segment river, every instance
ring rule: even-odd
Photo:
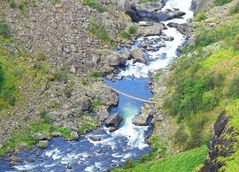
[[[12,167],[9,164],[7,160],[0,160],[0,171],[34,171],[32,172],[49,171],[58,172],[69,171],[86,172],[105,171],[113,167],[121,165],[129,159],[135,160],[139,159],[142,155],[149,153],[151,149],[145,138],[151,135],[152,125],[142,127],[136,126],[131,122],[133,118],[140,113],[140,109],[143,105],[143,103],[121,95],[119,95],[119,101],[118,106],[109,110],[111,114],[117,112],[123,117],[123,121],[121,124],[119,129],[112,133],[110,133],[103,123],[102,130],[95,130],[81,137],[75,141],[66,141],[62,138],[54,138],[50,140],[47,148],[42,150],[38,148],[37,153],[32,151],[23,151],[18,155],[23,161],[23,162]],[[124,68],[120,69],[116,77],[116,81],[105,80],[106,84],[130,95],[145,99],[149,99],[152,97],[152,93],[150,89],[150,85],[152,73],[160,69],[167,67],[171,61],[178,57],[177,48],[185,42],[185,37],[174,28],[167,27],[167,29],[162,31],[167,35],[174,37],[174,41],[165,41],[167,47],[157,48],[157,45],[163,42],[159,35],[154,36],[140,37],[133,42],[130,48],[124,48],[124,51],[130,51],[132,48],[137,47],[141,48],[142,41],[146,42],[150,45],[151,49],[150,51],[144,50],[146,60],[146,64],[138,63],[133,63],[133,60],[129,60]],[[174,19],[163,22],[166,26],[168,22],[185,23],[187,19],[192,18],[193,14],[190,10],[191,4],[191,0],[168,0],[162,10],[177,8],[186,13],[181,19]],[[89,137],[93,135],[102,138],[101,141],[92,141]],[[33,158],[35,162],[27,162],[28,158]],[[122,47],[117,50],[122,52]]]

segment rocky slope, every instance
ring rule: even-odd
[[[109,3],[104,1],[98,4],[103,11],[90,7],[82,1],[74,0],[60,1],[56,3],[48,0],[41,1],[14,1],[10,3],[6,1],[1,2],[0,7],[0,21],[4,21],[9,25],[11,33],[11,38],[6,38],[1,36],[1,50],[0,57],[7,61],[2,64],[4,68],[9,63],[16,64],[16,66],[11,66],[13,69],[6,70],[6,77],[18,66],[23,72],[21,79],[12,75],[10,76],[17,80],[16,87],[16,103],[9,108],[1,109],[0,128],[0,148],[7,149],[4,142],[11,137],[13,133],[20,133],[36,122],[40,124],[50,121],[50,125],[54,127],[68,129],[72,131],[71,135],[82,134],[90,129],[99,125],[101,121],[108,117],[107,109],[111,106],[117,104],[118,100],[117,94],[104,86],[101,79],[104,72],[112,72],[115,66],[125,62],[123,55],[115,54],[112,50],[114,46],[120,42],[119,33],[127,28],[131,25],[130,20],[118,7],[117,3],[110,4],[119,10],[115,12],[108,8]],[[13,59],[9,59],[10,54],[13,53]]]

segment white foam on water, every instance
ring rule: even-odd
[[[142,149],[149,146],[145,143],[144,133],[148,128],[147,126],[143,127],[135,126],[132,122],[133,118],[139,113],[137,108],[133,106],[130,104],[126,104],[123,109],[123,117],[124,119],[123,126],[117,130],[113,133],[112,134],[113,138],[115,136],[123,136],[127,137],[128,141],[127,146],[130,148],[137,148]]]
[[[133,63],[133,59],[126,62],[126,70],[121,70],[119,74],[118,73],[119,78],[127,76],[133,76],[137,78],[143,77],[144,78],[148,77],[149,73],[153,73],[157,70],[167,67],[171,61],[175,59],[177,57],[176,52],[178,46],[182,44],[185,39],[185,37],[174,28],[167,28],[169,29],[163,31],[166,35],[174,37],[174,41],[165,41],[166,47],[161,48],[157,51],[148,51],[149,57],[151,59],[155,59],[147,65],[140,63]],[[150,37],[146,37],[150,40],[154,40],[160,37],[158,36],[148,36]],[[162,58],[162,56],[165,56],[166,54],[166,58]]]
[[[87,169],[86,167],[84,171],[87,172],[94,172],[95,170],[95,169],[94,165],[90,165],[92,166],[88,166]]]
[[[32,170],[37,167],[38,167],[38,165],[26,164],[22,165],[20,165],[14,166],[14,168],[20,171],[27,171]]]
[[[186,14],[182,17],[186,20],[190,18],[193,18],[193,12],[189,9],[191,9],[192,0],[183,0],[185,1],[179,0],[168,0],[162,10],[165,11],[167,9],[172,9],[176,8],[186,13]]]
[[[45,155],[52,158],[54,160],[61,159],[62,157],[60,150],[57,148],[54,149],[46,152]]]
[[[102,167],[102,163],[99,162],[95,162],[95,167],[101,169]]]
[[[133,76],[137,78],[144,77],[144,78],[148,77],[149,70],[147,66],[144,64],[138,62],[134,63],[133,64],[133,60],[130,60],[126,62],[126,70],[121,70],[119,74],[118,75],[119,78],[127,76]]]

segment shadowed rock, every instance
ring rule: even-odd
[[[112,115],[106,120],[106,126],[109,127],[118,127],[120,123],[123,119],[119,114],[116,113]]]

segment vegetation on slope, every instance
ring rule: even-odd
[[[232,134],[228,135],[228,139],[232,138],[236,141],[230,156],[220,157],[216,160],[224,164],[221,170],[228,171],[239,171],[238,161],[239,153],[238,138],[239,128],[239,89],[239,29],[238,2],[228,11],[228,21],[222,21],[218,24],[213,26],[208,24],[204,21],[207,17],[205,13],[200,14],[196,19],[197,22],[201,22],[197,27],[195,33],[195,39],[194,44],[188,45],[183,49],[183,56],[178,59],[171,67],[170,71],[167,77],[167,92],[164,98],[163,110],[176,119],[179,127],[171,139],[173,140],[173,146],[183,152],[170,156],[166,146],[162,143],[160,138],[156,136],[151,137],[150,142],[152,145],[152,152],[148,155],[143,156],[137,163],[127,162],[124,167],[115,171],[197,171],[201,168],[196,166],[190,166],[193,168],[186,168],[195,160],[197,160],[196,156],[188,160],[183,156],[179,156],[198,149],[203,145],[207,144],[212,134],[211,128],[219,115],[225,110],[230,117],[229,126],[233,128]],[[204,160],[206,152],[206,147],[201,160],[201,165]],[[229,2],[217,2],[221,5]],[[184,161],[188,163],[184,165]]]
[[[177,171],[184,172],[191,172],[195,170],[198,167],[203,164],[204,160],[206,157],[207,151],[207,147],[205,146],[201,146],[201,147],[188,151],[183,152],[173,156],[169,156],[165,158],[162,160],[157,160],[146,164],[144,163],[138,163],[132,164],[128,161],[122,169],[117,169],[112,171],[118,172],[122,171],[129,172],[144,172],[148,171],[155,172],[173,172]]]

